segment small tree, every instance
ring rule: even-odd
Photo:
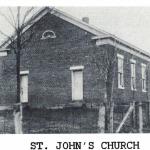
[[[13,12],[11,8],[8,8],[8,13],[10,13],[10,17],[7,13],[7,16],[1,12],[0,13],[0,14],[13,29],[14,30],[14,34],[11,36],[8,35],[1,30],[0,29],[0,34],[1,34],[7,38],[10,43],[8,47],[12,50],[14,50],[16,57],[16,70],[17,88],[17,94],[16,103],[20,103],[20,58],[22,49],[23,49],[28,42],[29,41],[30,41],[33,35],[33,33],[32,31],[28,37],[24,37],[23,35],[24,33],[24,29],[29,25],[33,23],[33,18],[32,11],[35,9],[32,7],[27,9],[26,11],[23,9],[24,12],[22,16],[21,7],[17,7],[16,10],[16,14],[15,16],[15,12]],[[31,16],[31,17],[28,21],[29,16]]]
[[[109,130],[109,132],[113,133],[113,119],[114,103],[113,99],[114,85],[116,66],[117,54],[116,50],[117,52],[116,46],[112,50],[112,47],[106,46],[101,46],[103,47],[98,47],[93,50],[93,61],[96,66],[98,70],[99,76],[99,78],[105,82],[105,86],[106,94],[105,92],[106,106],[106,123],[107,127]],[[114,41],[115,43],[117,42],[115,41]]]
[[[13,29],[14,30],[14,34],[11,36],[8,35],[1,30],[0,29],[0,34],[1,34],[9,39],[8,40],[9,43],[7,48],[10,48],[10,50],[14,50],[14,51],[16,58],[16,73],[17,87],[16,100],[16,104],[19,104],[19,107],[16,108],[14,112],[14,116],[15,130],[16,133],[22,133],[22,113],[23,113],[20,97],[20,67],[21,57],[21,53],[24,48],[31,39],[33,35],[32,28],[30,34],[27,36],[24,35],[24,31],[27,26],[28,25],[32,24],[34,19],[34,16],[32,15],[33,7],[27,9],[24,13],[24,15],[21,15],[21,8],[19,7],[17,7],[16,16],[14,14],[11,8],[8,8],[8,12],[10,13],[10,17],[7,13],[7,16],[1,12],[0,13],[0,14]],[[28,20],[29,15],[31,18]]]

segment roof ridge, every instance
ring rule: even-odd
[[[63,11],[55,7],[54,10],[58,11],[58,12],[63,14],[67,16],[67,17],[71,17],[69,18],[76,20],[74,21],[80,22],[80,23],[90,27],[93,28],[99,32],[110,35],[113,35],[108,32],[93,25],[85,22],[78,18],[71,15],[70,14]]]

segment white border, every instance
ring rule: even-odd
[[[126,6],[126,7],[131,6],[150,6],[150,1],[148,0],[117,0],[99,0],[101,1],[95,0],[85,0],[87,1],[79,0],[24,0],[26,1],[20,0],[0,0],[0,5],[3,6],[91,6],[89,7],[96,6]]]

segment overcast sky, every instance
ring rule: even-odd
[[[137,7],[90,7],[64,7],[58,8],[60,9],[67,13],[80,19],[85,16],[88,16],[90,19],[90,24],[91,24],[98,27],[99,28],[111,33],[128,42],[146,51],[150,52],[150,7],[144,7],[146,8],[141,7],[137,8]],[[0,16],[0,29],[9,35],[12,31],[12,29],[8,24],[3,17]],[[6,8],[0,8],[0,11],[6,14],[8,12]],[[0,41],[3,40],[2,36],[0,40]]]

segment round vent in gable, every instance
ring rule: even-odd
[[[43,32],[41,39],[43,40],[51,38],[56,38],[56,35],[54,31],[50,30],[47,30]]]

